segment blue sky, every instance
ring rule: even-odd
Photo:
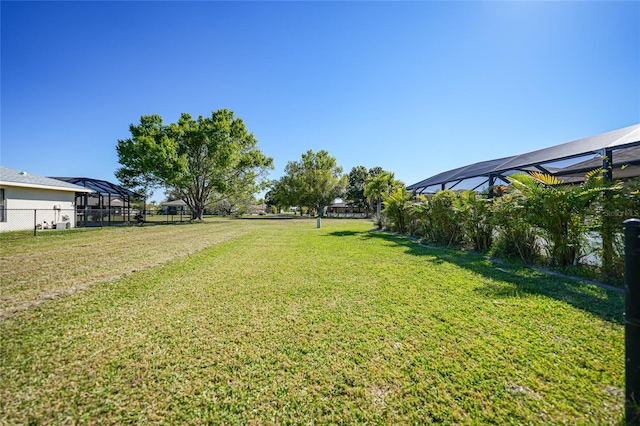
[[[141,115],[160,114],[166,122],[175,122],[183,111],[198,117],[220,108],[232,109],[255,135],[262,150],[276,161],[271,178],[280,177],[288,160],[298,160],[307,149],[330,151],[347,173],[354,165],[381,166],[409,184],[449,169],[484,160],[525,152],[640,123],[640,2],[136,2],[1,2],[1,164],[47,176],[84,176],[115,181],[117,140],[129,138],[128,125],[138,122]]]

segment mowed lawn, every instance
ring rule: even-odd
[[[324,220],[322,229],[315,228],[315,220],[249,220],[219,220],[206,224],[107,230],[108,240],[125,247],[136,240],[142,253],[115,252],[109,256],[136,257],[137,269],[122,260],[113,266],[120,278],[93,277],[80,284],[73,271],[66,271],[74,291],[64,292],[64,284],[48,284],[35,264],[30,269],[11,260],[35,256],[50,240],[72,260],[75,251],[104,236],[106,230],[53,235],[4,243],[2,292],[8,314],[0,322],[0,423],[93,424],[149,423],[172,424],[422,424],[432,422],[451,424],[620,424],[623,418],[624,357],[623,296],[593,286],[546,276],[523,267],[496,265],[478,255],[424,248],[406,239],[372,231],[371,221]],[[184,248],[147,261],[145,255],[170,246],[184,231],[198,250]],[[47,301],[38,291],[27,291],[30,273],[37,284],[59,295]],[[112,261],[95,249],[95,266]],[[15,293],[23,308],[11,310],[11,293]],[[22,282],[8,271],[20,267]],[[85,267],[59,261],[59,268]]]

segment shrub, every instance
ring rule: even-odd
[[[407,229],[406,233],[412,236],[422,236],[421,230],[423,225],[422,221],[423,211],[427,205],[427,198],[421,195],[413,196],[414,199],[407,212]]]
[[[525,262],[533,262],[539,259],[540,255],[540,248],[537,242],[536,234],[534,229],[527,219],[528,215],[524,205],[526,201],[520,193],[511,193],[498,198],[495,198],[491,206],[491,222],[495,231],[495,236],[492,248],[493,255],[501,258],[510,259],[519,259]]]
[[[462,232],[462,238],[467,247],[475,251],[486,251],[490,249],[492,243],[493,235],[491,219],[491,208],[492,199],[487,199],[485,195],[479,194],[474,191],[466,191],[461,193],[457,201],[457,217],[459,218]]]
[[[384,211],[387,219],[392,230],[403,234],[407,232],[409,221],[409,213],[411,206],[411,194],[403,187],[399,187],[388,195],[384,195]]]
[[[458,194],[450,190],[446,190],[435,193],[422,209],[420,216],[423,222],[421,231],[426,240],[432,242],[449,246],[458,245],[462,242],[462,230],[459,221],[457,205]]]
[[[529,175],[525,174],[518,174],[510,176],[513,186],[524,195],[526,200],[524,204],[529,222],[537,227],[546,243],[545,247],[551,263],[561,267],[576,264],[581,253],[581,247],[584,243],[588,229],[585,220],[588,207],[597,197],[601,192],[607,189],[600,184],[601,180],[598,176],[597,170],[588,174],[584,184],[577,186],[564,184],[553,176],[533,172]]]
[[[430,204],[429,200],[425,196],[420,196],[410,209],[409,213],[410,219],[410,231],[411,235],[428,239],[428,231],[430,228],[430,218],[429,214]]]
[[[640,217],[640,179],[634,179],[622,185],[618,183],[610,183],[610,190],[601,193],[596,202],[592,204],[587,216],[588,221],[594,230],[598,232],[602,243],[595,250],[602,261],[600,273],[605,281],[611,278],[622,278],[624,266],[624,240],[622,232],[624,220],[633,217]]]

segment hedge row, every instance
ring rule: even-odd
[[[549,264],[559,267],[583,265],[596,270],[600,277],[613,279],[622,277],[623,267],[622,222],[627,218],[640,216],[640,181],[612,182],[604,180],[602,170],[588,173],[584,182],[579,185],[565,184],[551,176],[537,173],[511,175],[511,185],[492,187],[492,198],[485,192],[443,190],[427,197],[410,194],[405,188],[399,188],[384,198],[384,226],[394,231],[418,237],[427,243],[468,249],[508,259],[519,259],[527,263]],[[598,265],[586,265],[585,260],[590,255],[600,260]],[[598,240],[597,248],[588,242]]]

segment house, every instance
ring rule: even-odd
[[[262,204],[254,205],[248,205],[247,212],[248,214],[253,215],[263,215],[266,213],[267,207],[265,203],[260,203]]]
[[[75,201],[77,193],[87,193],[93,191],[83,187],[58,180],[33,174],[4,166],[0,166],[0,231],[29,230],[35,227],[48,228],[70,228],[76,226],[76,208]]]
[[[343,201],[338,202],[337,201],[327,206],[326,211],[326,216],[336,218],[364,218],[368,216],[367,210],[363,208],[354,206],[351,202],[347,202]]]
[[[161,203],[162,209],[162,214],[169,215],[175,215],[186,214],[190,212],[190,210],[187,204],[184,200],[179,199],[179,200],[168,201]]]

